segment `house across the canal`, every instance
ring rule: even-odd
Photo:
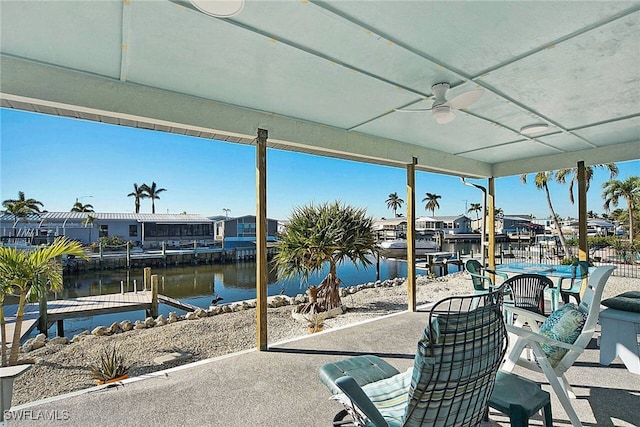
[[[215,245],[215,222],[207,217],[195,214],[155,214],[76,212],[46,212],[17,219],[11,214],[0,214],[0,238],[5,244],[22,245],[33,245],[52,242],[55,237],[64,236],[87,245],[98,241],[100,237],[118,236],[143,248],[159,248],[164,240],[168,247],[193,246],[194,241],[200,246]]]

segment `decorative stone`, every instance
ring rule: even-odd
[[[186,320],[195,320],[199,318],[195,312],[187,312],[185,316]]]
[[[203,318],[208,316],[208,315],[205,309],[200,308],[194,311],[194,312],[198,318]]]
[[[145,327],[150,328],[154,326],[155,326],[155,320],[151,317],[147,317],[144,322]]]
[[[21,347],[22,351],[25,352],[29,352],[33,350],[33,343],[35,342],[35,338],[29,338]]]
[[[58,345],[65,345],[69,344],[70,341],[69,338],[65,337],[56,337],[50,340],[49,339],[49,344]]]
[[[225,305],[223,306],[222,307],[223,313],[230,313],[232,311],[230,306],[229,305]]]
[[[94,329],[91,333],[92,335],[97,336],[102,336],[107,334],[108,330],[103,326],[99,326],[95,328]]]
[[[176,312],[170,312],[169,315],[168,322],[170,323],[174,323],[178,321],[179,320],[177,315]]]
[[[161,314],[160,314],[155,321],[156,326],[164,326],[166,323],[167,325],[167,319]]]
[[[114,334],[122,332],[122,330],[119,323],[114,321],[108,329],[108,331],[110,334]]]
[[[125,320],[120,323],[120,327],[122,331],[126,332],[132,330],[134,326],[132,322],[128,320]]]
[[[146,327],[145,323],[139,320],[136,320],[134,324],[134,329],[138,330],[142,329],[146,329]]]
[[[35,341],[46,342],[46,335],[42,333],[40,333],[35,337]]]
[[[40,341],[36,339],[33,342],[31,345],[31,350],[35,350],[43,347],[46,345],[45,341]]]
[[[76,343],[81,341],[86,337],[83,335],[77,334],[76,336],[75,334],[71,340],[71,343]]]

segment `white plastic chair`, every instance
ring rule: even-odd
[[[516,364],[528,369],[544,373],[563,407],[570,419],[573,426],[578,427],[582,425],[570,401],[575,395],[564,374],[573,364],[582,353],[593,337],[600,313],[600,303],[604,287],[615,266],[602,266],[595,269],[590,275],[587,287],[580,303],[578,309],[587,315],[584,325],[574,343],[570,344],[550,338],[539,333],[539,325],[545,321],[547,317],[525,310],[513,307],[505,306],[505,310],[517,315],[521,325],[524,321],[529,324],[530,329],[515,326],[507,325],[511,344],[505,362],[501,368],[506,371],[512,371]],[[569,350],[553,365],[542,348],[543,344]],[[530,350],[536,359],[532,360],[528,356]]]

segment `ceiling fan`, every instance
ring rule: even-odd
[[[455,117],[454,110],[464,109],[477,101],[484,93],[484,89],[476,89],[462,93],[450,100],[446,100],[446,94],[450,87],[449,83],[443,82],[432,85],[432,91],[435,98],[431,108],[411,109],[397,109],[394,111],[403,112],[421,112],[430,111],[438,124],[445,124],[451,122]]]

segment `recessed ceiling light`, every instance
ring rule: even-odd
[[[542,123],[538,124],[528,125],[521,128],[520,133],[525,135],[529,135],[538,133],[546,130],[549,128],[549,124]]]

